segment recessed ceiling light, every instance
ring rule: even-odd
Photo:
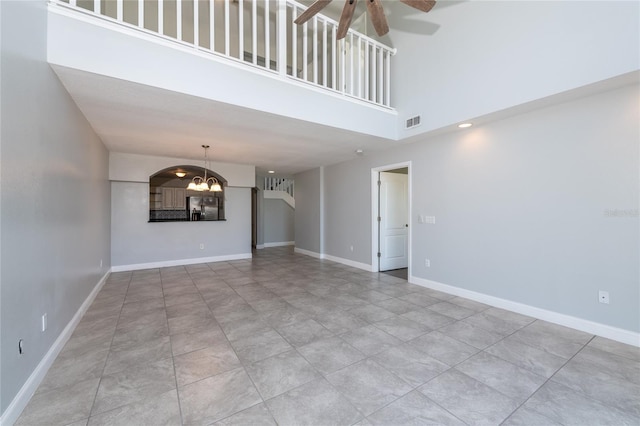
[[[361,149],[357,149],[356,151],[355,149],[355,153],[358,155],[363,155],[364,151]]]
[[[175,173],[178,178],[182,178],[186,176],[186,173],[184,172],[177,172]]]
[[[269,174],[273,174],[276,172],[272,170],[269,170],[268,172]]]
[[[457,126],[460,128],[468,128],[472,126],[473,124],[468,122],[466,123],[462,123]]]

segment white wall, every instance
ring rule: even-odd
[[[429,138],[382,153],[327,167],[325,174],[326,255],[371,265],[371,168],[411,160],[413,173],[412,252],[413,275],[420,280],[428,280],[636,333],[640,331],[639,244],[640,223],[639,208],[640,133],[639,124],[640,87],[636,84],[549,107],[470,129]],[[598,304],[598,290],[608,290],[611,296],[611,305]],[[417,224],[417,215],[436,216],[436,225]],[[296,190],[312,190],[320,185],[306,185],[296,176]],[[296,214],[296,240],[303,237]],[[431,259],[431,268],[424,268],[424,258]],[[317,248],[318,240],[305,243]],[[354,244],[354,252],[347,251]]]
[[[1,15],[1,144],[1,256],[0,287],[1,299],[0,362],[1,385],[0,408],[3,423],[12,424],[38,383],[45,371],[38,364],[54,361],[48,352],[56,349],[56,342],[79,309],[110,268],[110,205],[107,151],[46,62],[47,11],[45,1],[1,1]],[[49,318],[46,332],[41,331],[41,317],[45,312]],[[24,339],[25,353],[20,357],[18,350],[18,339]]]
[[[209,168],[227,180],[229,186],[225,188],[225,221],[179,222],[149,222],[149,176],[165,168],[178,165],[202,165],[200,160],[181,159],[110,152],[111,208],[111,255],[114,270],[126,270],[228,259],[251,257],[251,188],[255,183],[255,170],[253,166],[211,162]],[[199,249],[202,242],[204,249]]]
[[[630,72],[639,69],[640,60],[640,2],[605,0],[601,1],[485,1],[439,2],[428,15],[416,10],[408,17],[405,4],[396,6],[403,14],[389,15],[391,31],[386,40],[399,50],[392,63],[393,99],[399,115],[399,137],[403,138],[447,126]],[[422,114],[422,126],[404,131],[404,119],[416,114]],[[434,33],[426,36],[407,29],[408,19],[415,25],[409,27]]]

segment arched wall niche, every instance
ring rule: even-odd
[[[222,190],[218,192],[208,191],[196,191],[187,189],[188,184],[196,177],[205,178],[205,168],[189,165],[176,165],[157,171],[149,177],[149,222],[156,222],[225,221],[225,188],[228,182],[224,177],[212,170],[206,169],[206,178],[210,183],[214,182],[209,178],[214,178],[220,185]]]

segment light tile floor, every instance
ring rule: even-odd
[[[289,247],[260,250],[252,260],[204,264],[112,274],[75,331],[16,424],[25,425],[261,425],[265,424],[300,425],[502,424],[507,425],[640,425],[640,349],[421,287],[389,275],[368,273],[339,264],[294,254]]]

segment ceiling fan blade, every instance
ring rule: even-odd
[[[367,8],[373,25],[376,31],[379,36],[383,36],[389,32],[389,28],[381,2],[381,0],[366,0],[367,4]]]
[[[428,12],[435,6],[436,2],[435,0],[399,0],[402,2],[407,5],[415,8],[424,12]]]
[[[333,0],[317,0],[300,15],[297,18],[294,22],[299,25],[303,24],[319,12]]]
[[[342,13],[340,18],[339,25],[337,32],[337,40],[341,39],[345,37],[348,31],[356,6],[357,0],[346,0]]]

